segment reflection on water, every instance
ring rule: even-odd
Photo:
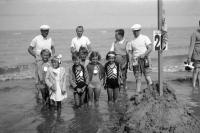
[[[135,90],[133,89],[128,89],[127,92],[121,92],[119,100],[116,104],[112,104],[108,105],[107,100],[107,95],[105,90],[102,90],[101,93],[99,106],[84,107],[77,109],[73,108],[74,102],[72,94],[69,94],[69,98],[62,103],[62,108],[59,112],[53,108],[42,107],[42,105],[38,99],[35,96],[34,82],[31,80],[23,80],[19,81],[6,82],[0,85],[0,126],[1,132],[6,133],[13,133],[11,132],[20,133],[24,133],[28,132],[33,133],[95,133],[100,131],[105,125],[111,128],[115,133],[114,125],[120,125],[120,116],[123,116],[126,110],[127,97],[131,96]],[[195,110],[194,113],[200,116],[199,112],[200,94],[191,94],[191,90],[190,86],[184,85],[174,81],[174,83],[178,97],[186,99],[186,97],[190,101],[196,102],[198,106],[191,108]],[[134,86],[133,82],[128,81],[128,86]]]

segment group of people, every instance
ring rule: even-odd
[[[41,92],[44,104],[56,105],[57,109],[61,109],[61,101],[67,97],[67,93],[68,87],[73,91],[75,104],[78,108],[79,107],[86,103],[90,105],[94,104],[97,105],[99,104],[99,99],[102,88],[107,89],[108,98],[108,102],[111,103],[116,102],[119,93],[123,88],[125,91],[126,87],[127,72],[128,68],[134,73],[136,80],[136,95],[141,91],[141,78],[143,74],[147,82],[148,86],[151,86],[152,82],[150,75],[151,73],[151,65],[149,55],[153,48],[153,46],[149,38],[145,35],[141,34],[141,28],[142,28],[140,24],[134,24],[131,28],[134,38],[130,41],[126,40],[124,36],[125,32],[124,29],[119,29],[115,30],[115,40],[112,45],[106,56],[106,62],[104,65],[102,62],[100,53],[92,49],[90,40],[85,36],[83,34],[84,30],[83,26],[77,26],[76,31],[77,36],[72,39],[71,46],[71,52],[73,64],[69,69],[69,87],[67,85],[67,73],[66,69],[61,66],[61,55],[55,55],[55,51],[54,44],[52,40],[48,35],[50,28],[48,25],[42,25],[40,28],[41,34],[35,37],[32,41],[27,51],[35,58],[35,62],[36,88],[38,89],[38,93]]]

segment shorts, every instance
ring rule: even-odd
[[[194,65],[195,68],[200,68],[200,60],[195,60],[193,65]]]
[[[138,65],[134,66],[133,67],[133,72],[136,79],[141,79],[143,73],[145,77],[148,76],[150,76],[152,71],[150,64],[150,61],[148,66],[145,66],[145,60],[143,59],[138,59]],[[148,59],[147,59],[148,61],[150,60]]]
[[[118,79],[107,79],[106,82],[105,88],[111,88],[112,89],[119,88],[119,86]]]
[[[128,56],[126,55],[116,55],[116,62],[120,64],[121,74],[122,72],[122,78],[125,79],[127,78],[127,74],[128,64]]]

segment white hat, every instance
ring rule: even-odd
[[[49,30],[50,28],[50,26],[48,25],[41,25],[40,28],[40,30]]]
[[[135,24],[130,28],[133,30],[141,30],[141,25],[139,24]]]

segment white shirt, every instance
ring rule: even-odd
[[[30,46],[34,47],[35,48],[36,56],[40,56],[40,52],[44,49],[48,49],[51,53],[51,47],[54,45],[52,39],[49,37],[45,38],[41,35],[39,35],[35,37],[31,42]]]
[[[89,41],[88,37],[85,36],[81,36],[81,38],[77,37],[74,37],[71,42],[71,47],[75,48],[76,51],[80,51],[79,50],[81,46],[88,48],[86,47],[91,44],[90,39]]]
[[[151,41],[147,36],[140,34],[138,37],[133,40],[129,42],[128,46],[128,50],[134,51],[133,52],[133,57],[138,57],[143,54],[147,51],[147,46],[151,44]]]

